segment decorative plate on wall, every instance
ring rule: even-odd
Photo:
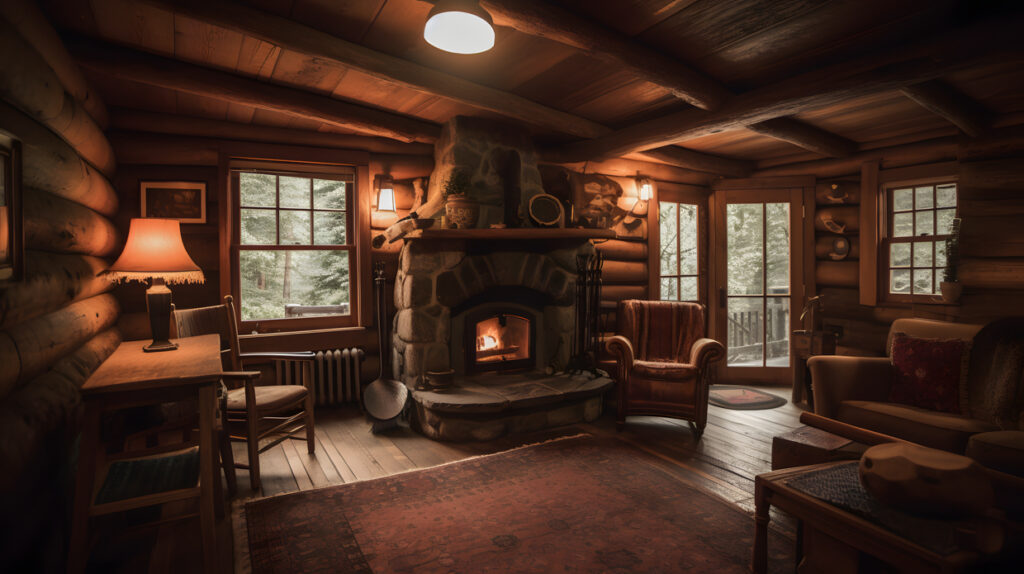
[[[563,221],[564,211],[560,201],[555,197],[549,194],[538,194],[530,199],[529,206],[529,214],[532,221],[540,227],[548,227],[561,226]]]

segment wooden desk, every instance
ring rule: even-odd
[[[89,554],[87,535],[89,516],[94,513],[95,480],[98,458],[102,453],[100,441],[100,421],[104,412],[127,407],[156,404],[198,397],[199,421],[200,482],[199,491],[201,531],[204,542],[215,540],[214,484],[220,479],[216,469],[217,451],[215,447],[216,387],[222,375],[219,335],[206,335],[176,340],[180,347],[173,351],[146,353],[141,350],[150,341],[125,341],[90,377],[80,389],[86,410],[80,446],[68,572],[83,571]],[[217,553],[213,543],[203,542],[203,568],[208,572],[216,572]]]
[[[949,572],[968,571],[978,558],[977,552],[962,550],[943,556],[916,544],[872,522],[790,486],[790,482],[811,472],[850,462],[842,461],[779,470],[757,475],[755,479],[755,535],[751,568],[756,574],[767,572],[767,528],[770,521],[769,509],[773,505],[800,520],[796,555],[800,572],[827,572],[831,574],[856,573],[863,553],[902,572]],[[868,564],[869,572],[876,565]]]

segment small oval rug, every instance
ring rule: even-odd
[[[713,385],[709,392],[709,400],[710,404],[729,409],[738,410],[755,410],[776,408],[787,403],[786,399],[750,387],[727,385]]]

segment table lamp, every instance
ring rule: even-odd
[[[152,279],[151,286],[146,290],[148,312],[153,340],[143,351],[151,352],[174,350],[178,346],[169,340],[169,330],[172,295],[165,283],[202,283],[205,279],[202,271],[192,260],[183,246],[179,221],[166,219],[132,218],[124,250],[113,265],[105,273],[115,281],[144,281]]]

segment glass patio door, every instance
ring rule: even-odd
[[[747,382],[784,383],[792,380],[790,337],[793,310],[802,299],[801,249],[802,245],[801,194],[798,190],[722,191],[717,194],[717,281],[716,338],[726,346],[726,360],[721,372],[720,382]]]

